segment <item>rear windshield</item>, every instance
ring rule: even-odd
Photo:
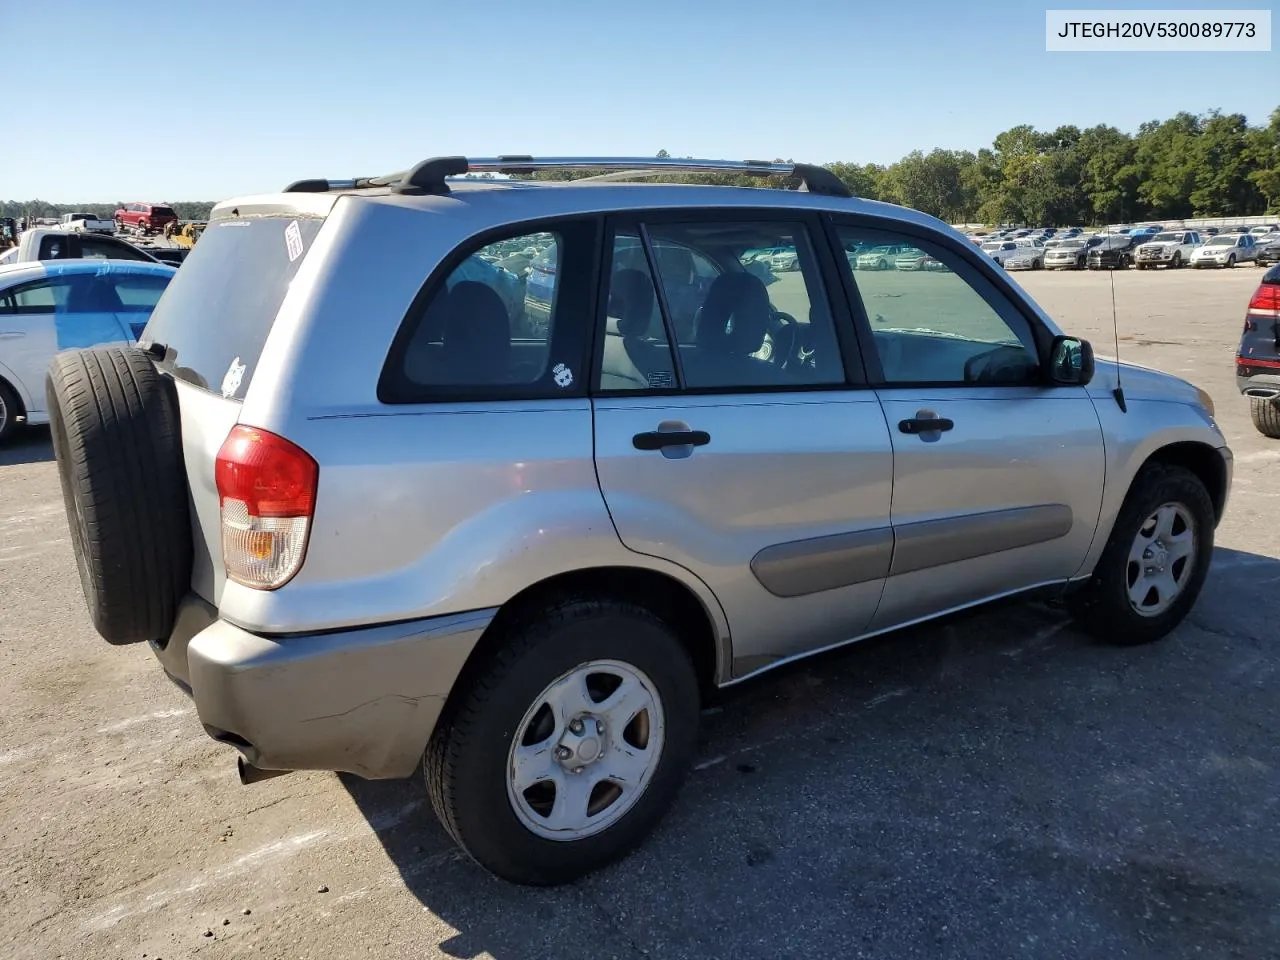
[[[175,276],[140,338],[168,346],[174,376],[232,399],[244,399],[265,342],[291,282],[323,224],[323,219],[273,217],[217,221],[209,225]]]
[[[153,216],[156,215],[176,218],[176,214],[170,207],[164,206],[155,206],[151,208]]]

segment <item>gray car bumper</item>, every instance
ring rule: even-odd
[[[315,634],[266,637],[217,618],[214,608],[191,595],[182,603],[173,633],[166,644],[152,647],[170,677],[192,696],[202,723],[212,738],[236,746],[251,765],[266,770],[337,770],[373,779],[403,777],[413,774],[457,676],[496,610],[484,610],[401,623]]]

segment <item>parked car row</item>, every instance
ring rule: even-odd
[[[1123,269],[1133,266],[1140,269],[1195,267],[1231,267],[1250,262],[1265,265],[1280,262],[1280,225],[1260,225],[1252,227],[1163,230],[1158,224],[1139,227],[1110,227],[1087,235],[1082,228],[1074,227],[1059,232],[1053,228],[1009,230],[971,235],[970,239],[1004,269]]]

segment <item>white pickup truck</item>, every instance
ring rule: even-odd
[[[102,218],[90,213],[75,212],[62,215],[60,223],[60,229],[73,232],[97,233],[110,235],[115,233],[115,225],[114,220],[107,218]]]
[[[1155,268],[1162,265],[1175,269],[1187,265],[1196,249],[1202,245],[1203,241],[1200,234],[1193,230],[1160,232],[1137,245],[1133,263],[1138,269]]]

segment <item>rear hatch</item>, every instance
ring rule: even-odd
[[[217,605],[225,577],[222,559],[220,507],[214,469],[218,451],[237,421],[265,344],[290,285],[323,225],[324,217],[276,207],[271,213],[242,216],[234,210],[212,220],[161,298],[140,338],[166,347],[161,369],[175,377],[180,407],[183,449],[190,493],[195,552],[191,585],[197,594]]]

